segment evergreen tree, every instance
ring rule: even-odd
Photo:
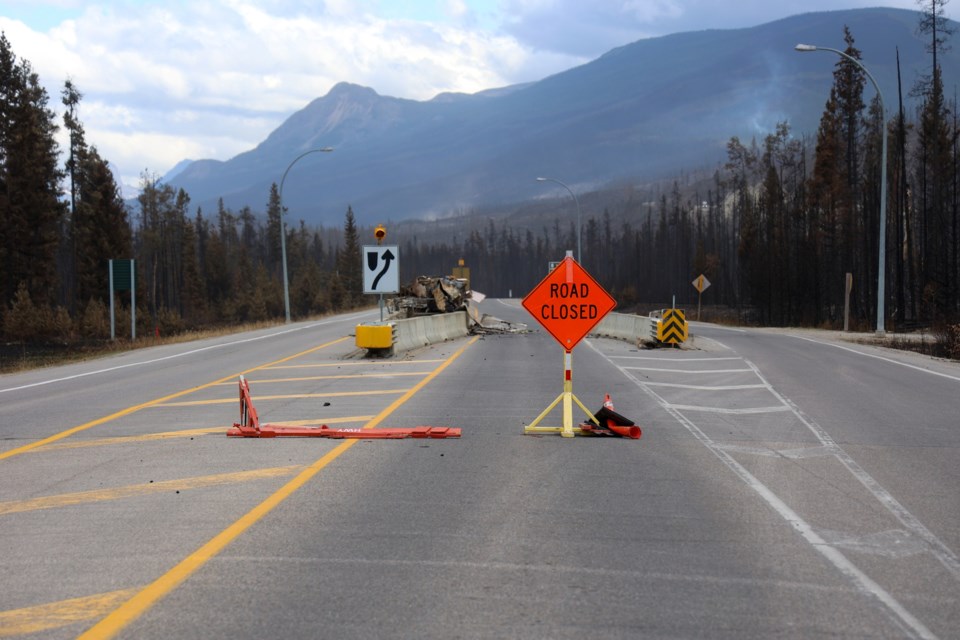
[[[17,289],[9,310],[4,317],[3,331],[8,336],[23,343],[36,339],[40,334],[40,328],[42,324],[41,312],[33,302],[29,291],[25,283],[21,283]]]
[[[947,39],[953,33],[944,15],[945,0],[928,0],[921,3],[924,7],[918,29],[921,34],[930,36],[927,49],[932,58],[930,75],[921,79],[915,90],[924,97],[920,115],[918,157],[916,162],[920,223],[920,262],[922,297],[925,303],[924,316],[934,320],[941,320],[958,313],[957,255],[956,210],[953,206],[954,194],[954,164],[953,149],[957,134],[951,127],[951,115],[945,98],[939,55],[948,48]]]
[[[281,242],[281,212],[279,195],[276,183],[272,183],[267,206],[267,226],[266,235],[267,249],[266,253],[268,273],[281,280],[282,276],[280,271],[282,267]]]
[[[867,228],[863,218],[862,181],[863,154],[859,150],[863,142],[863,94],[865,74],[858,65],[841,56],[834,70],[834,81],[817,132],[813,171],[807,193],[811,219],[806,226],[808,234],[813,233],[809,255],[815,257],[817,266],[814,297],[816,308],[813,320],[819,324],[821,311],[833,323],[840,321],[844,300],[845,272],[853,273],[856,291],[860,294],[858,315],[866,318],[870,273],[865,247]],[[847,56],[860,60],[860,51],[854,47],[854,38],[846,25],[843,30]]]
[[[61,94],[62,102],[66,109],[63,118],[69,137],[66,167],[69,184],[70,200],[69,223],[61,235],[61,252],[60,267],[62,291],[61,297],[76,311],[78,299],[82,299],[79,294],[77,284],[78,261],[81,250],[77,245],[78,224],[77,202],[78,164],[86,149],[83,127],[78,118],[78,108],[82,95],[71,80],[67,80]]]
[[[62,93],[62,102],[66,108],[64,116],[64,124],[69,134],[69,145],[67,165],[67,170],[70,181],[71,207],[71,216],[76,211],[77,177],[77,166],[78,158],[86,148],[83,127],[79,120],[78,113],[79,104],[83,96],[69,78],[65,83]]]
[[[181,315],[189,326],[207,323],[207,308],[205,284],[202,278],[198,256],[198,243],[196,229],[193,221],[186,220],[183,227],[182,247],[183,245],[182,269],[183,283],[180,310]]]
[[[98,153],[94,146],[81,151],[77,172],[81,179],[77,190],[76,211],[73,217],[74,243],[75,255],[76,307],[80,308],[82,301],[94,298],[104,301],[109,299],[107,267],[110,259],[129,259],[133,257],[132,231],[122,195],[108,164]]]
[[[12,300],[18,286],[23,283],[35,303],[47,307],[55,301],[57,289],[57,256],[60,240],[60,227],[67,210],[59,198],[59,183],[64,175],[58,165],[58,147],[54,138],[57,128],[53,112],[47,108],[48,97],[27,60],[18,62],[5,35],[0,32],[0,274],[0,303]]]
[[[361,254],[361,248],[359,242],[358,232],[352,207],[348,206],[345,218],[343,233],[344,245],[339,252],[337,262],[337,269],[340,281],[344,290],[344,306],[349,307],[355,306],[362,296],[363,288]]]

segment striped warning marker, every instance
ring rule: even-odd
[[[687,340],[688,334],[688,328],[683,311],[678,309],[665,309],[658,327],[658,333],[657,338],[661,343],[672,344],[679,344]]]

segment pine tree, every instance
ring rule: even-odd
[[[60,242],[60,228],[67,210],[59,198],[59,184],[63,176],[58,164],[58,147],[55,140],[57,128],[53,112],[47,108],[48,97],[28,62],[17,60],[5,35],[0,33],[0,274],[0,309],[16,295],[15,287],[23,283],[34,302],[47,307],[57,298],[57,255]]]
[[[60,267],[62,292],[60,297],[75,310],[80,297],[77,285],[78,258],[81,250],[77,245],[78,221],[77,203],[78,167],[80,160],[86,149],[83,127],[78,118],[78,108],[82,95],[69,78],[61,93],[62,104],[67,108],[62,119],[69,136],[66,170],[69,181],[70,205],[68,226],[61,233],[61,248]]]
[[[98,153],[96,147],[89,147],[80,153],[77,174],[82,179],[77,190],[76,212],[73,217],[77,308],[85,301],[95,297],[103,302],[109,299],[107,267],[110,259],[129,259],[133,257],[132,231],[122,195],[108,164]]]
[[[33,302],[26,284],[22,282],[17,289],[9,310],[4,317],[3,329],[5,334],[14,339],[25,343],[39,337],[41,332],[42,324],[41,312]]]
[[[186,220],[183,227],[182,247],[183,245],[182,268],[183,280],[180,313],[189,326],[195,326],[207,322],[207,310],[205,284],[202,278],[198,258],[198,242],[194,222]]]
[[[344,224],[344,245],[338,254],[337,269],[344,291],[343,306],[350,307],[355,306],[361,298],[363,289],[361,254],[361,248],[359,243],[358,232],[352,207],[348,206]]]
[[[267,227],[266,234],[267,248],[266,255],[268,272],[273,276],[281,280],[282,276],[280,272],[282,266],[281,243],[280,233],[281,221],[280,200],[276,183],[272,183],[267,206]]]
[[[862,296],[859,300],[858,315],[865,318],[869,300],[865,284],[869,279],[868,257],[865,244],[866,222],[863,217],[862,178],[863,155],[860,151],[865,127],[862,114],[865,73],[858,65],[841,56],[835,67],[833,84],[817,131],[813,172],[807,187],[808,214],[810,218],[806,226],[808,237],[808,255],[815,256],[814,322],[818,324],[825,319],[835,324],[839,322],[844,300],[845,272],[854,273],[855,289]],[[843,32],[847,55],[859,61],[860,55],[849,28],[845,26]],[[826,318],[820,318],[820,312],[826,312]]]
[[[947,40],[953,32],[943,13],[946,0],[927,0],[924,4],[918,31],[930,37],[927,50],[932,56],[931,73],[920,80],[915,91],[924,98],[920,116],[918,155],[917,161],[920,223],[920,253],[922,297],[926,303],[925,315],[931,319],[939,321],[958,313],[958,300],[960,289],[956,280],[956,245],[960,238],[956,238],[951,218],[957,215],[950,207],[954,197],[954,160],[952,152],[957,133],[950,126],[951,115],[945,98],[939,55],[948,48]]]

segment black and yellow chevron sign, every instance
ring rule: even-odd
[[[678,344],[687,340],[688,334],[688,328],[683,310],[675,309],[667,309],[663,311],[662,319],[659,324],[657,339],[662,343],[673,344]]]

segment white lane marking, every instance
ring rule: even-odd
[[[794,335],[788,334],[791,337],[801,340],[807,341],[826,346],[834,347],[840,349],[854,353],[862,356],[876,359],[932,375],[960,382],[960,377],[947,374],[931,370],[918,366],[906,363],[890,358],[865,352],[845,346]]]
[[[907,531],[896,529],[860,536],[825,530],[819,530],[820,535],[832,545],[860,553],[865,553],[895,559],[903,558],[921,554],[927,551],[927,545],[922,541],[918,540]]]
[[[276,337],[295,332],[335,323],[351,321],[370,312],[365,312],[333,320],[324,321],[300,327],[293,328],[261,336],[212,345],[154,359],[135,362],[59,378],[51,379],[20,386],[0,389],[0,393],[4,393],[21,390],[107,373],[128,368],[147,365],[200,353],[211,350],[253,342]]]
[[[690,358],[676,358],[656,357],[634,356],[610,356],[611,359],[618,360],[650,360],[659,361],[682,362],[718,361],[725,360],[743,360],[739,357]]]
[[[780,450],[779,454],[788,459],[802,459],[835,455],[836,451],[833,447],[823,446],[818,447],[810,447]]]
[[[834,455],[835,451],[831,448],[822,446],[814,447],[809,447],[780,450],[771,448],[751,447],[741,445],[722,443],[717,443],[716,446],[726,451],[769,457],[774,457],[792,459],[799,459],[830,456]]]
[[[730,408],[687,405],[669,404],[670,407],[676,410],[681,411],[704,412],[721,414],[740,415],[786,412],[790,411],[790,407],[780,406],[732,409]]]
[[[928,543],[931,552],[956,580],[960,581],[960,561],[952,550],[927,528],[854,460],[850,455],[846,453],[820,425],[806,415],[789,399],[783,396],[772,387],[752,362],[746,361],[763,383],[767,385],[768,391],[781,401],[814,435],[822,445],[833,450],[835,456],[862,485],[895,517],[913,533]]]
[[[804,520],[773,492],[680,412],[670,407],[668,403],[627,369],[616,364],[600,351],[595,349],[603,357],[614,366],[620,369],[624,375],[656,402],[755,492],[789,524],[818,552],[822,555],[839,571],[850,580],[857,590],[867,597],[875,599],[885,607],[892,622],[910,638],[935,639],[935,635],[879,584],[874,581],[838,550],[830,545]]]
[[[715,443],[715,447],[724,451],[769,457],[780,457],[780,453],[778,450],[770,448],[752,447],[726,443]]]
[[[734,373],[751,372],[751,369],[734,369],[702,370],[665,369],[661,368],[637,367],[631,366],[629,367],[622,367],[622,368],[631,370],[661,372],[695,374],[724,373]]]
[[[675,383],[651,382],[646,382],[647,385],[652,386],[676,388],[694,390],[717,391],[738,390],[765,389],[767,386],[760,384],[732,385],[708,386],[710,385],[690,385]]]

